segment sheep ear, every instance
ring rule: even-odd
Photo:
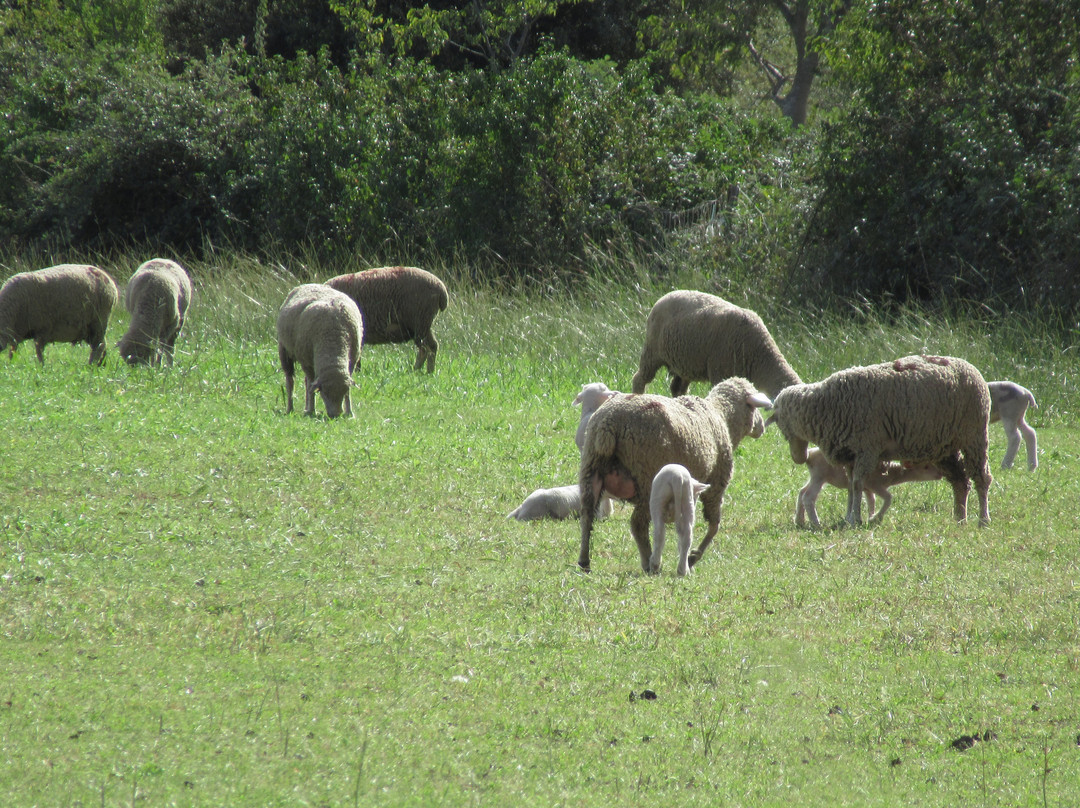
[[[757,392],[747,395],[746,402],[754,407],[761,408],[771,409],[773,405],[769,398],[763,394]]]
[[[764,423],[764,428],[767,429],[770,425],[774,423],[776,419],[775,413],[767,418]]]

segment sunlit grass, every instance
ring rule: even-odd
[[[1005,437],[991,430],[991,526],[954,525],[945,484],[902,485],[884,525],[839,530],[844,493],[826,489],[819,502],[823,531],[795,529],[794,495],[804,480],[773,432],[741,445],[717,541],[689,578],[641,576],[624,509],[595,528],[592,575],[577,572],[577,523],[520,523],[504,518],[531,490],[577,479],[575,393],[590,380],[629,390],[649,306],[664,290],[648,280],[506,294],[445,271],[452,303],[436,324],[441,347],[435,375],[413,373],[414,346],[365,347],[351,421],[285,416],[273,321],[287,290],[313,270],[230,258],[195,268],[197,299],[173,369],[127,368],[111,349],[104,368],[87,367],[85,346],[50,346],[42,369],[26,345],[0,367],[0,548],[0,801],[5,805],[553,805],[1070,805],[1080,799],[1080,616],[1076,351],[1033,323],[949,320],[917,313],[849,321],[755,302],[803,379],[918,351],[967,356],[991,376],[1018,381],[1036,392],[1040,470],[998,471]],[[111,346],[127,324],[120,311],[108,332]],[[981,738],[962,752],[952,742],[978,733]]]

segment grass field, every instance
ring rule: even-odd
[[[765,319],[803,379],[919,351],[965,356],[992,378],[1012,379],[1034,390],[1040,407],[1028,414],[1040,437],[1040,469],[999,471],[1005,436],[991,427],[991,526],[955,525],[947,483],[901,486],[884,525],[839,529],[843,492],[828,489],[818,502],[825,530],[808,532],[792,525],[794,495],[805,480],[775,431],[740,446],[717,541],[687,579],[675,578],[673,541],[661,577],[642,576],[624,508],[594,531],[592,574],[577,571],[578,523],[520,523],[504,518],[531,490],[577,480],[575,393],[589,381],[629,390],[648,308],[667,288],[645,281],[590,286],[572,294],[498,292],[448,277],[452,305],[436,324],[442,346],[435,375],[415,374],[413,346],[371,346],[364,351],[351,421],[285,416],[274,338],[275,311],[296,277],[249,263],[196,266],[196,302],[173,369],[128,368],[111,349],[104,368],[87,367],[87,346],[50,345],[41,369],[28,342],[0,370],[0,804],[7,806],[332,806],[523,805],[1073,806],[1080,803],[1080,456],[1078,339],[1030,322],[942,319],[910,313],[889,321],[869,313],[846,321],[774,310]],[[122,306],[108,330],[110,349],[127,325]]]

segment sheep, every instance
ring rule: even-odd
[[[942,478],[942,471],[929,464],[906,465],[897,463],[883,463],[867,477],[863,479],[862,484],[867,503],[869,520],[880,521],[891,505],[892,497],[888,490],[892,486],[905,482],[938,480]],[[807,462],[810,478],[797,496],[795,523],[801,527],[805,525],[807,515],[813,528],[820,527],[816,506],[817,497],[825,483],[845,490],[850,487],[849,476],[843,467],[830,465],[819,448],[808,451]],[[881,508],[875,516],[875,494],[883,499]]]
[[[19,343],[28,338],[34,339],[37,359],[43,366],[45,345],[53,342],[88,343],[91,349],[89,363],[103,365],[106,350],[105,337],[111,312],[119,297],[115,281],[103,269],[88,265],[62,264],[44,269],[16,274],[8,279],[0,289],[0,351],[8,347],[10,359]]]
[[[733,452],[745,435],[759,437],[765,428],[758,408],[772,405],[747,379],[736,377],[715,385],[705,399],[688,395],[675,398],[642,394],[621,396],[612,399],[594,413],[586,433],[579,474],[581,501],[581,545],[578,563],[581,570],[590,571],[590,543],[595,505],[603,491],[634,506],[630,521],[631,532],[637,544],[644,572],[659,573],[659,567],[653,567],[649,538],[649,505],[652,483],[657,472],[669,462],[684,465],[695,478],[711,486],[701,498],[708,529],[701,543],[687,558],[691,568],[700,559],[717,532],[724,494],[733,474]]]
[[[576,484],[565,486],[535,490],[520,505],[506,517],[524,521],[547,519],[564,520],[572,516],[576,517],[580,511],[580,486]],[[597,510],[596,519],[604,519],[611,515],[614,505],[610,498],[602,497]]]
[[[639,368],[632,381],[632,392],[642,394],[661,366],[666,366],[671,374],[670,389],[673,397],[686,393],[691,381],[708,381],[712,386],[728,377],[740,376],[748,379],[771,399],[787,386],[800,383],[799,377],[785,359],[762,320],[755,312],[734,305],[716,296],[698,291],[678,290],[666,294],[655,303],[647,318],[645,342],[639,360]]]
[[[348,294],[356,303],[364,320],[366,344],[403,343],[413,339],[419,350],[413,370],[418,370],[426,363],[427,372],[432,374],[439,345],[432,331],[432,323],[436,315],[448,306],[448,292],[442,281],[432,273],[415,267],[395,266],[378,268],[336,276],[325,283],[330,287]]]
[[[175,342],[181,331],[193,293],[191,280],[186,270],[176,262],[166,259],[155,258],[143,263],[131,277],[125,290],[125,305],[132,317],[128,329],[117,344],[118,353],[130,364],[142,363],[159,366],[163,356],[172,367]]]
[[[991,398],[990,423],[1001,422],[1008,441],[1007,449],[1001,464],[1002,469],[1011,468],[1019,447],[1022,433],[1026,447],[1029,468],[1032,472],[1038,468],[1037,439],[1034,429],[1023,419],[1028,406],[1037,407],[1033,394],[1025,388],[1012,382],[1004,381],[987,382]]]
[[[305,415],[314,415],[314,393],[319,391],[329,418],[334,418],[341,414],[343,401],[345,414],[352,415],[350,389],[352,385],[352,374],[359,358],[364,331],[362,318],[354,301],[347,295],[322,284],[303,284],[290,291],[279,312],[277,326],[280,365],[285,375],[286,413],[292,413],[295,362],[299,361],[305,376]]]
[[[574,406],[581,405],[582,409],[579,425],[575,437],[575,441],[579,451],[583,448],[586,429],[592,414],[603,404],[612,398],[622,394],[617,391],[609,390],[604,383],[597,382],[584,385],[573,401]]]
[[[699,496],[711,486],[695,480],[684,466],[677,464],[666,464],[653,478],[649,507],[653,525],[653,548],[650,560],[650,569],[660,570],[663,549],[666,541],[665,524],[672,521],[676,529],[679,557],[677,572],[679,576],[686,576],[690,570],[688,559],[695,516],[695,505]]]
[[[809,442],[817,443],[830,465],[849,467],[847,522],[860,524],[863,482],[885,460],[900,460],[915,464],[930,463],[940,470],[954,491],[954,516],[960,523],[967,519],[967,497],[974,479],[980,502],[980,525],[989,524],[988,491],[992,480],[987,459],[990,398],[986,384],[976,367],[959,358],[928,356],[909,356],[890,362],[838,371],[819,383],[793,385],[777,394],[767,424],[776,423],[789,445],[790,454],[795,464],[807,463]]]

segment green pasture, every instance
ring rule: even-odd
[[[105,367],[89,368],[87,346],[51,345],[43,369],[26,342],[0,372],[0,806],[1074,806],[1080,803],[1080,459],[1078,334],[1065,328],[997,316],[952,318],[911,312],[888,319],[867,310],[842,318],[778,308],[697,277],[662,283],[641,276],[564,291],[480,286],[444,269],[452,304],[435,324],[441,347],[434,375],[413,372],[414,346],[365,347],[349,420],[286,416],[274,337],[275,313],[300,268],[227,262],[194,266],[196,299],[172,369],[129,368],[112,349],[128,322],[122,305],[113,318]],[[650,305],[679,284],[718,292],[762,312],[786,355],[805,380],[919,351],[964,356],[992,379],[1012,379],[1035,391],[1040,469],[1001,471],[1004,433],[991,427],[991,526],[953,524],[947,483],[902,485],[884,525],[840,529],[844,493],[828,488],[818,502],[825,530],[797,530],[791,518],[803,477],[775,430],[740,446],[717,540],[688,578],[674,576],[674,541],[661,576],[643,576],[623,508],[594,530],[592,574],[579,572],[577,522],[520,523],[504,518],[531,490],[577,480],[575,393],[589,381],[628,391]],[[109,269],[124,282],[135,265]]]

